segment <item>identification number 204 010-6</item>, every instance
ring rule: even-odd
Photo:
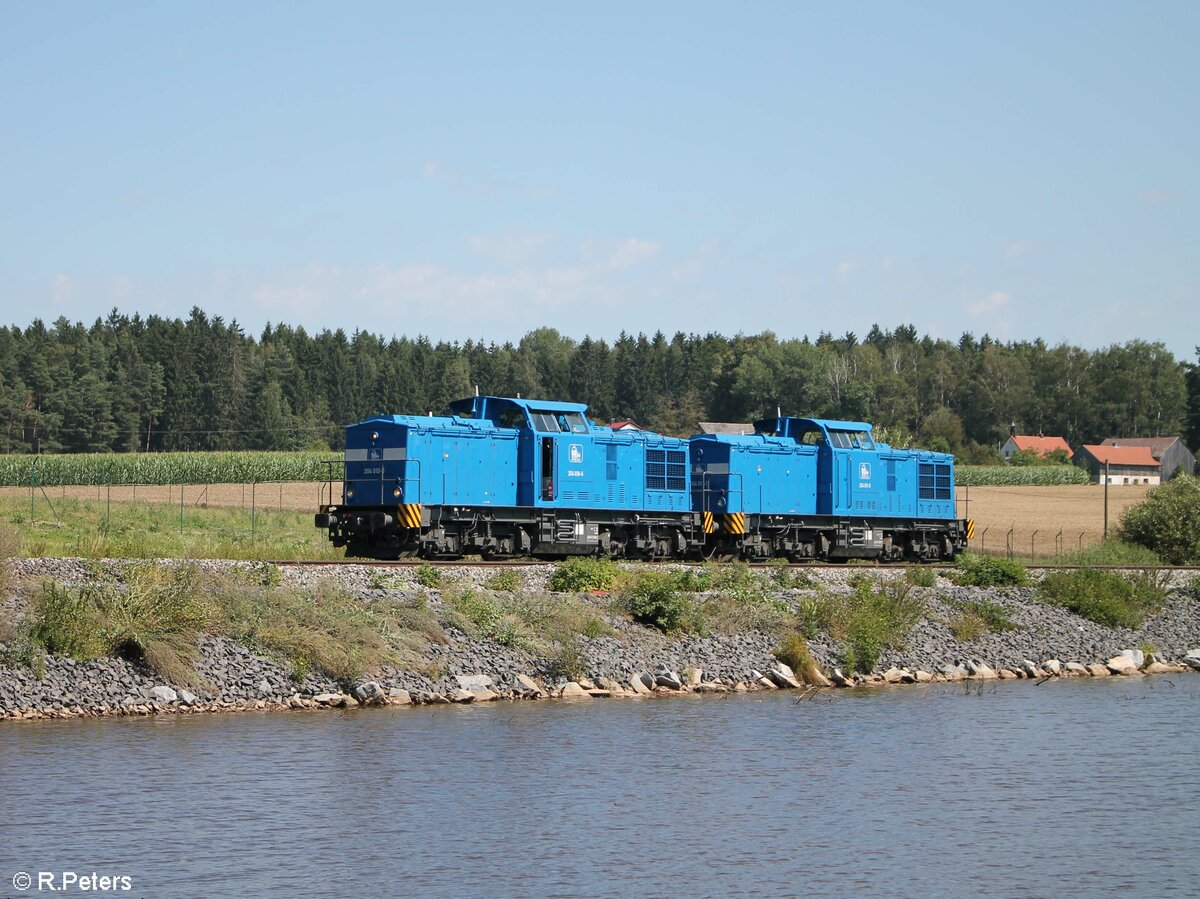
[[[582,470],[567,470],[566,474],[569,477],[584,477],[586,473]]]

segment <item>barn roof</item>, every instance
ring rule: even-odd
[[[1140,466],[1160,468],[1161,464],[1151,453],[1149,447],[1141,446],[1084,445],[1083,449],[1102,464],[1106,462],[1113,465]]]
[[[1019,450],[1034,450],[1043,457],[1056,450],[1062,450],[1066,452],[1069,459],[1073,453],[1068,443],[1060,436],[1047,436],[1013,435],[1011,438]]]
[[[1102,441],[1103,446],[1147,447],[1155,458],[1161,457],[1162,453],[1178,440],[1178,437],[1160,436],[1156,437],[1137,438],[1109,437]]]

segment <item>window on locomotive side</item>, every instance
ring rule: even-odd
[[[543,432],[556,433],[560,431],[560,427],[554,413],[548,411],[530,410],[530,414],[534,429]]]
[[[826,442],[823,432],[817,428],[811,428],[802,432],[797,438],[797,442],[806,445],[822,445]]]

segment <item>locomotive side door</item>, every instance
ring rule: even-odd
[[[557,496],[560,488],[558,474],[557,455],[555,451],[555,437],[542,436],[540,440],[540,491],[539,496],[543,502],[552,502]]]

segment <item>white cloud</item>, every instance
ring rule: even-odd
[[[1026,255],[1034,250],[1034,244],[1028,240],[1017,240],[1007,245],[1004,249],[1004,256],[1007,258],[1018,258]]]
[[[850,278],[854,271],[855,267],[853,263],[849,261],[841,261],[837,267],[837,278],[840,283],[846,283]]]
[[[1008,307],[1011,301],[1011,295],[1005,292],[996,291],[988,294],[981,299],[967,304],[967,311],[973,316],[992,315]]]
[[[484,234],[473,236],[467,240],[468,246],[472,252],[481,257],[497,261],[509,265],[515,265],[528,262],[535,257],[553,241],[552,234],[527,234],[514,232],[500,235]]]
[[[630,237],[618,246],[609,259],[608,268],[615,270],[620,270],[635,267],[658,253],[660,246],[653,242]]]
[[[1151,205],[1169,202],[1175,200],[1177,195],[1174,191],[1162,189],[1153,189],[1145,191],[1139,195],[1140,202]]]

